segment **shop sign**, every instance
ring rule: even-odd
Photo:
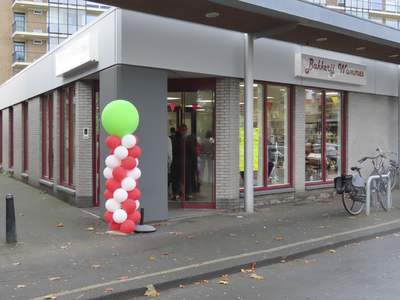
[[[295,53],[295,76],[309,78],[339,82],[344,82],[349,84],[366,85],[367,66],[348,62],[330,59],[302,53]]]
[[[60,76],[72,71],[76,71],[76,70],[91,64],[98,62],[98,34],[90,33],[75,41],[70,44],[68,42],[66,47],[61,48],[62,50],[55,54],[55,70],[56,76]]]

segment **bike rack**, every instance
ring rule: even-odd
[[[370,189],[371,182],[373,179],[384,178],[388,178],[387,193],[387,211],[390,211],[391,201],[390,202],[391,196],[391,181],[389,175],[385,175],[387,174],[383,175],[374,175],[369,177],[367,181],[366,192],[366,215],[370,215],[370,198],[371,194]]]

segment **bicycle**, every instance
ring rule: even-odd
[[[393,154],[397,156],[396,152],[390,151],[385,152],[379,148],[375,150],[378,151],[384,156],[381,160],[379,164],[377,169],[380,175],[381,174],[388,174],[391,180],[391,191],[397,183],[397,179],[399,171],[399,166],[397,162],[393,160],[389,160],[389,165],[387,169],[387,173],[385,170],[384,161],[388,158]]]
[[[337,194],[342,194],[342,202],[346,211],[352,215],[356,215],[360,214],[363,209],[366,202],[366,185],[363,179],[360,171],[362,167],[351,167],[351,171],[357,171],[359,175],[355,174],[343,174],[339,177],[335,178],[334,182]],[[386,189],[387,185],[387,180],[382,178],[374,181],[376,184],[375,188],[377,197],[377,201],[385,211],[387,209],[384,203],[387,199]],[[368,159],[371,159],[374,167],[373,173],[377,173],[377,169],[376,167],[375,160],[383,155],[381,154],[375,157],[364,157],[359,160],[358,163],[362,163]],[[371,184],[370,203],[372,206],[373,200],[372,191],[374,188]]]

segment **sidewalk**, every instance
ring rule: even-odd
[[[256,267],[299,257],[394,232],[400,231],[399,191],[393,191],[393,209],[388,213],[374,207],[369,217],[364,215],[352,217],[344,211],[340,197],[265,207],[254,213],[234,212],[202,211],[196,216],[168,220],[160,223],[156,232],[142,235],[110,236],[106,233],[108,225],[90,212],[68,205],[52,197],[13,179],[0,176],[0,213],[3,219],[1,234],[2,243],[0,247],[0,287],[2,299],[42,299],[51,294],[60,299],[130,299],[144,294],[146,285],[152,284],[158,289],[173,287],[250,268],[252,262],[256,262]],[[18,245],[5,245],[5,198],[8,193],[14,195]],[[64,226],[56,227],[61,222]]]

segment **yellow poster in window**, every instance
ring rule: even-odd
[[[259,150],[258,152],[259,144],[259,128],[253,128],[253,171],[258,171],[258,158]],[[240,126],[239,133],[239,165],[240,171],[244,171],[244,128]]]

